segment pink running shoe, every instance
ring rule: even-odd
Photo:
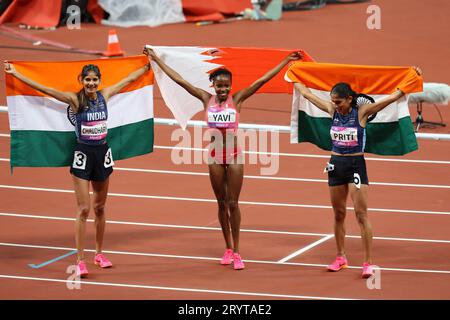
[[[102,268],[108,268],[112,266],[112,264],[103,254],[99,253],[100,254],[96,254],[95,257],[94,261],[95,265],[99,265]]]
[[[233,266],[235,270],[241,270],[245,268],[245,266],[243,262],[239,253],[234,253],[233,256]]]
[[[230,265],[232,263],[233,259],[233,250],[231,249],[226,249],[224,254],[222,258],[220,263],[223,265]]]
[[[375,274],[374,273],[373,266],[366,262],[364,264],[363,262],[363,267],[362,278],[368,278]]]
[[[326,268],[330,271],[331,271],[335,272],[340,270],[343,268],[347,268],[348,266],[348,262],[346,258],[342,256],[337,256],[335,261]]]
[[[77,264],[76,273],[77,277],[81,277],[80,278],[84,277],[88,275],[88,271],[86,265],[84,261],[79,261]]]

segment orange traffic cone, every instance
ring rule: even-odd
[[[101,54],[107,57],[117,56],[121,56],[125,54],[124,53],[121,49],[116,31],[114,29],[110,29],[112,30],[109,30],[108,41],[107,50]]]

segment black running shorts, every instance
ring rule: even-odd
[[[335,186],[353,183],[358,187],[362,184],[369,184],[366,167],[365,160],[363,155],[351,156],[342,156],[332,155],[326,169],[328,173],[328,186]]]
[[[94,146],[81,143],[77,143],[74,150],[74,158],[70,169],[70,173],[77,177],[85,180],[102,182],[106,180],[113,171],[113,167],[114,163],[112,157],[112,153],[107,143],[100,145],[96,145]]]

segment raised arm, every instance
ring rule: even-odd
[[[393,93],[389,95],[389,96],[374,103],[362,105],[360,108],[360,117],[363,122],[364,123],[370,115],[374,114],[380,111],[392,103],[404,96],[404,92],[403,92],[399,89],[398,89]],[[422,70],[418,67],[415,66],[414,69],[419,76],[423,75],[422,74]]]
[[[360,117],[360,123],[364,123],[370,115],[374,114],[380,111],[386,107],[390,104],[396,101],[401,98],[405,94],[399,89],[398,89],[393,93],[389,95],[389,96],[378,101],[374,103],[361,105],[359,109]]]
[[[292,61],[297,60],[301,58],[301,54],[298,52],[292,52],[286,57],[276,66],[248,87],[243,89],[236,93],[233,97],[236,107],[240,109],[240,104],[252,95],[266,83],[273,78],[276,74],[282,70],[282,68]]]
[[[332,103],[323,99],[320,98],[311,92],[312,91],[303,84],[304,83],[296,82],[294,85],[295,89],[299,91],[302,96],[304,97],[321,110],[333,116],[335,110]]]
[[[106,101],[108,101],[110,97],[111,97],[118,93],[125,87],[135,81],[146,72],[150,70],[151,69],[150,62],[142,67],[132,72],[126,77],[121,80],[115,84],[105,88],[101,90],[102,93]]]
[[[153,50],[149,48],[144,48],[144,54],[148,55],[151,60],[155,62],[162,70],[166,74],[175,82],[186,90],[188,93],[202,101],[204,106],[206,106],[211,96],[211,94],[204,90],[200,88],[194,86],[187,81],[178,73],[170,67],[163,61],[157,56]]]
[[[72,92],[65,92],[54,89],[43,85],[27,77],[20,73],[15,69],[14,65],[8,62],[9,61],[4,61],[5,69],[4,69],[6,73],[10,74],[28,85],[33,88],[60,101],[69,104],[75,112],[78,108],[78,100],[76,94]]]

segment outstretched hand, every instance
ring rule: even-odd
[[[156,57],[157,59],[157,57],[153,49],[145,47],[144,46],[143,54],[147,55],[150,59],[155,60]]]
[[[422,76],[423,74],[422,70],[418,67],[416,66],[413,67],[416,72],[419,76]]]
[[[303,57],[302,53],[298,51],[294,52],[291,52],[287,57],[288,61],[293,61],[302,59]]]
[[[14,65],[5,60],[4,63],[4,71],[9,74],[14,74],[16,71]]]

